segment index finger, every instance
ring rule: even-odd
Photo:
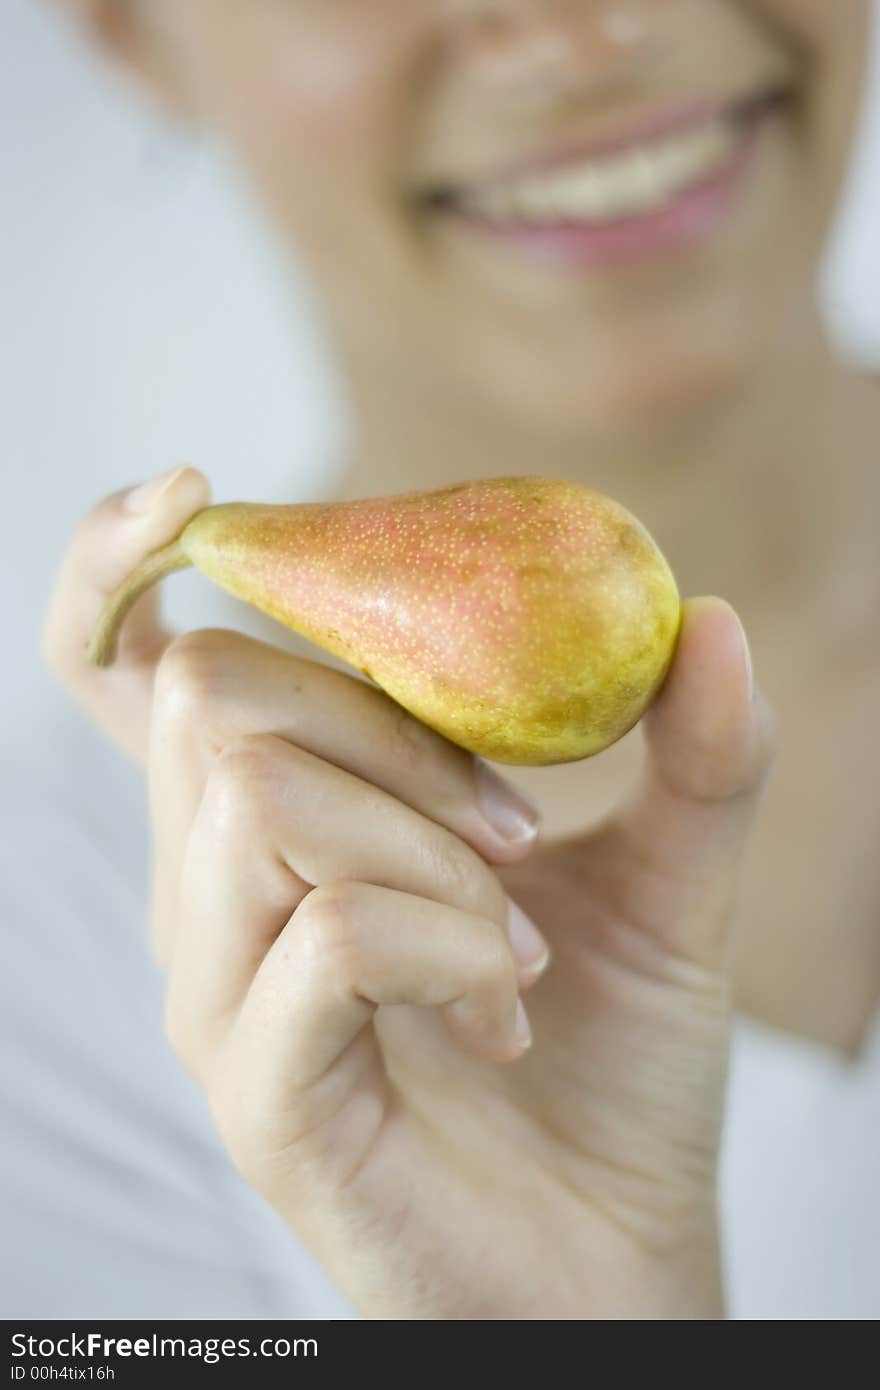
[[[51,670],[107,732],[139,760],[146,760],[153,682],[158,661],[173,635],[161,621],[160,600],[155,592],[145,594],[133,608],[120,638],[118,660],[111,670],[98,670],[87,660],[86,647],[106,599],[116,586],[149,554],[175,539],[190,518],[210,502],[210,484],[198,470],[183,466],[135,488],[116,493],[99,504],[79,524],[61,564],[43,628],[43,654]]]

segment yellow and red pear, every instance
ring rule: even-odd
[[[98,666],[112,662],[117,629],[136,597],[163,575],[193,563],[219,585],[368,675],[400,705],[453,742],[497,763],[544,765],[586,758],[613,744],[637,723],[660,688],[672,661],[681,619],[680,598],[672,572],[646,528],[621,505],[596,491],[568,482],[536,477],[488,479],[434,491],[346,502],[278,506],[238,503],[210,507],[194,516],[174,543],[148,558],[108,601],[89,651]]]

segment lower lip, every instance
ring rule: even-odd
[[[721,224],[733,205],[753,158],[764,116],[743,127],[741,140],[726,164],[699,183],[682,190],[671,202],[654,212],[600,224],[566,221],[541,226],[493,222],[456,209],[446,210],[443,215],[489,239],[536,260],[564,266],[604,268],[644,261],[707,239]]]

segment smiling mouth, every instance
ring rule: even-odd
[[[699,209],[704,215],[697,219],[703,226],[708,212],[720,213],[744,168],[763,119],[787,100],[787,94],[776,91],[672,122],[651,135],[600,154],[594,153],[540,169],[465,187],[434,189],[425,200],[425,208],[482,230],[547,249],[604,252],[606,257],[651,247],[632,238],[635,231],[695,230],[693,214]],[[580,243],[571,239],[580,232]]]

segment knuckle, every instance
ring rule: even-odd
[[[738,722],[736,728],[695,725],[687,730],[686,758],[681,767],[665,754],[661,765],[663,778],[673,791],[687,799],[713,806],[742,802],[750,804],[761,792],[775,762],[778,745],[778,721],[773,710],[759,692],[757,716],[744,723]]]
[[[66,563],[71,563],[78,566],[81,562],[92,554],[99,534],[104,528],[108,514],[115,505],[118,494],[112,494],[102,498],[80,517],[72,529],[64,559]]]
[[[170,1048],[197,1083],[206,1091],[210,1090],[213,1080],[212,1052],[214,1048],[214,1041],[194,1019],[191,1001],[173,981],[166,992],[163,1013],[164,1034]]]
[[[298,942],[312,969],[328,973],[344,986],[356,978],[363,948],[360,927],[359,896],[356,884],[341,882],[316,886],[305,897],[296,912]]]
[[[211,1112],[218,1132],[221,1136],[231,1163],[248,1184],[261,1192],[260,1174],[261,1170],[256,1139],[241,1114],[241,1103],[238,1097],[232,1094],[231,1087],[225,1085],[218,1092],[208,1096]]]
[[[475,910],[498,926],[506,928],[509,909],[509,902],[507,894],[497,877],[477,857],[478,867],[478,877],[476,889],[478,896],[478,903]]]
[[[427,775],[434,760],[434,740],[436,736],[401,706],[389,699],[389,722],[388,726],[389,754],[394,765],[408,772],[416,774],[423,773]]]
[[[158,664],[155,680],[155,702],[163,717],[203,724],[216,700],[226,665],[229,634],[213,630],[200,630],[181,635],[168,644]]]
[[[745,758],[724,758],[723,754],[716,755],[714,799],[740,801],[753,806],[761,796],[773,772],[779,748],[780,722],[774,706],[758,691],[754,734],[751,750]]]
[[[722,806],[751,792],[751,780],[744,771],[742,748],[720,747],[711,741],[699,742],[695,740],[692,746],[694,751],[694,766],[689,770],[685,792],[688,797],[707,806]]]
[[[517,990],[516,969],[510,949],[502,932],[494,923],[487,927],[480,951],[474,953],[472,988],[477,993],[501,998]]]
[[[515,964],[499,929],[486,922],[484,932],[474,939],[462,980],[463,988],[462,1004],[470,1033],[491,1036],[497,1031],[500,1020],[506,1016],[516,998],[518,987]]]
[[[86,643],[73,634],[68,615],[69,597],[67,591],[67,581],[61,579],[58,583],[41,626],[39,646],[41,660],[48,671],[65,687],[75,692],[81,681],[83,673],[87,672]]]
[[[267,1196],[277,1180],[279,1165],[289,1191],[290,1180],[287,1138],[284,1122],[267,1115],[254,1091],[253,1078],[241,1075],[241,1060],[231,1055],[206,1088],[206,1097],[214,1122],[233,1165],[249,1184]],[[272,1162],[276,1152],[282,1162]]]
[[[449,832],[432,850],[430,867],[433,877],[439,881],[445,898],[463,911],[501,924],[506,920],[507,898],[499,880],[477,853],[469,846]]]
[[[237,838],[245,825],[251,829],[268,802],[276,779],[276,758],[275,741],[271,736],[244,735],[223,746],[216,754],[208,778],[205,795],[206,814],[210,816],[215,832]]]

